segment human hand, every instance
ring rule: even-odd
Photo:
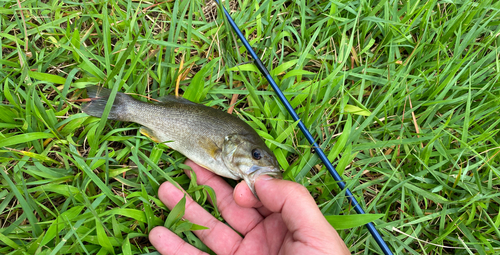
[[[299,184],[290,181],[280,180],[267,176],[262,176],[258,178],[255,185],[260,201],[255,198],[245,182],[239,183],[234,189],[220,177],[188,160],[185,164],[191,167],[196,174],[198,183],[212,187],[217,194],[217,204],[222,216],[231,227],[219,221],[190,198],[186,197],[186,211],[184,218],[193,223],[210,228],[205,230],[193,231],[211,250],[218,254],[350,254],[346,246],[335,230],[325,219],[307,190]],[[187,243],[171,231],[163,227],[155,227],[149,234],[150,243],[162,254],[206,254]],[[185,194],[169,182],[164,182],[159,189],[159,199],[171,210]]]

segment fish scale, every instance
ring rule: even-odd
[[[155,142],[164,143],[171,148],[178,151],[196,163],[221,176],[237,180],[244,179],[256,197],[254,185],[257,176],[265,174],[281,178],[281,172],[276,158],[255,130],[242,120],[232,115],[216,109],[192,102],[186,99],[172,96],[160,98],[161,102],[156,104],[141,102],[126,94],[118,92],[107,119],[122,121],[135,122],[142,125],[140,132],[149,137]],[[109,97],[111,90],[91,85],[87,90],[90,101],[82,105],[82,111],[92,116],[101,117]]]

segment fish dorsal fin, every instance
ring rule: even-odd
[[[192,104],[196,105],[197,104],[189,100],[182,97],[177,97],[173,95],[166,95],[168,96],[164,96],[156,99],[160,101],[160,103],[173,103],[188,104]]]

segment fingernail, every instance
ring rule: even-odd
[[[275,179],[273,176],[268,175],[265,174],[260,176],[256,179],[259,180],[267,181]]]

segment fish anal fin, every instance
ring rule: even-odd
[[[152,140],[157,143],[161,143],[160,139],[155,135],[154,131],[146,127],[142,126],[139,131],[140,131],[140,133],[149,138]]]

